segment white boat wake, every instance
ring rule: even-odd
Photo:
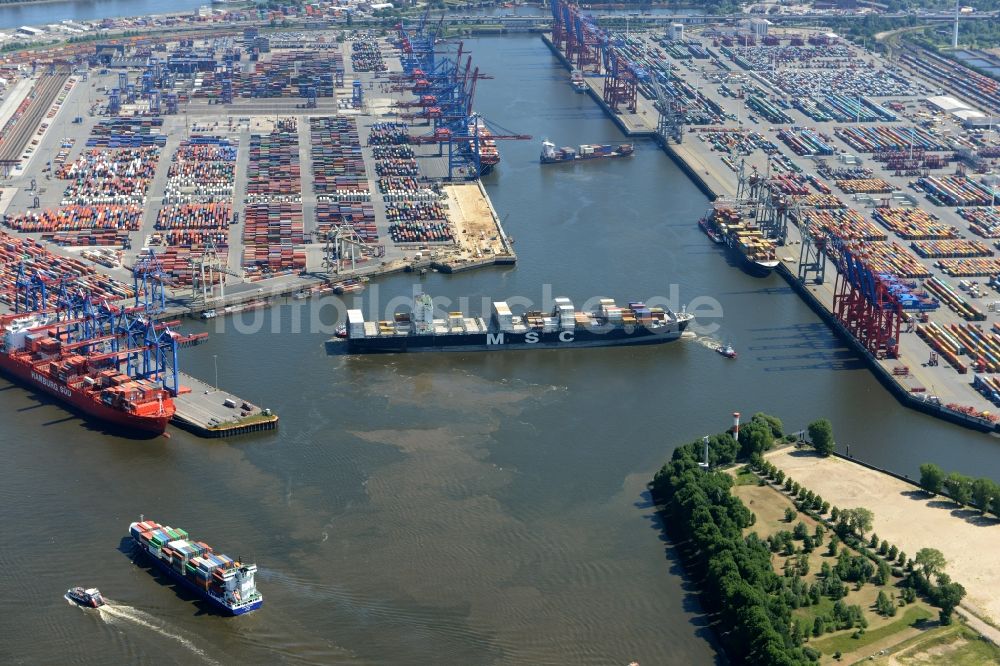
[[[103,620],[109,623],[129,623],[144,628],[176,642],[197,656],[205,663],[214,666],[222,666],[191,641],[178,633],[159,618],[129,606],[118,604],[106,599],[106,604],[97,609],[100,613]]]

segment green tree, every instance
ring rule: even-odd
[[[990,479],[986,478],[977,478],[972,483],[971,489],[972,503],[984,513],[988,510],[992,499],[1000,494],[997,484]]]
[[[797,513],[794,508],[790,507],[786,507],[784,511],[784,516],[785,522],[790,523],[796,519]]]
[[[769,427],[773,439],[777,439],[783,437],[783,425],[781,420],[776,417],[759,412],[754,414],[751,420],[753,422],[759,422]]]
[[[822,616],[817,616],[814,621],[812,633],[814,637],[819,637],[825,633],[825,624],[823,620]]]
[[[923,548],[917,554],[914,561],[921,566],[925,575],[929,578],[934,574],[941,571],[947,563],[943,555],[939,550],[931,548]]]
[[[877,534],[873,533],[869,541],[868,546],[871,549],[877,549],[879,545],[879,539]]]
[[[808,535],[808,531],[807,527],[804,522],[800,521],[794,526],[793,533],[795,539],[800,540],[805,539]]]
[[[966,592],[963,586],[957,583],[952,582],[948,582],[938,586],[931,595],[932,603],[939,608],[939,618],[942,625],[951,625],[953,609],[959,605]]]
[[[1000,517],[1000,496],[995,496],[991,502],[990,507],[990,511],[995,517]]]
[[[896,546],[892,544],[889,548],[887,555],[888,561],[892,561],[896,560],[897,556],[898,556],[899,552]]]
[[[779,485],[783,483],[785,478],[785,474],[782,470],[778,470],[774,478],[775,482]]]
[[[740,428],[739,435],[740,452],[743,457],[749,457],[755,453],[760,454],[769,449],[773,443],[773,439],[769,425],[756,421],[751,420],[747,425]]]
[[[872,511],[863,507],[853,508],[855,509],[846,510],[841,512],[841,521],[847,513],[847,524],[849,529],[856,534],[860,536],[872,528],[874,519],[874,515]]]
[[[887,541],[883,540],[879,547],[879,554],[885,556],[889,553],[889,546]]]
[[[834,451],[834,441],[832,425],[828,419],[820,419],[809,424],[808,429],[809,438],[816,451],[822,455],[828,456]]]
[[[834,506],[835,507],[832,507],[830,515],[831,515],[831,520],[835,522],[838,521],[840,511],[838,507]]]
[[[883,560],[879,562],[874,581],[876,585],[886,585],[890,579],[891,571],[889,565]]]
[[[875,605],[878,613],[883,616],[888,616],[895,615],[895,605],[884,590],[880,590]]]
[[[823,501],[820,510],[819,509],[820,514],[826,514],[830,509],[830,503],[827,501]]]
[[[953,472],[948,475],[944,481],[944,489],[949,497],[962,505],[970,504],[972,492],[972,482],[971,478],[957,472]]]
[[[927,463],[920,466],[920,485],[926,491],[932,494],[940,494],[945,475],[942,469],[933,463]]]

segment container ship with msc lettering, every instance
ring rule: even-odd
[[[616,305],[613,299],[600,298],[598,308],[592,312],[577,312],[568,297],[555,298],[552,312],[529,311],[523,315],[514,315],[506,301],[493,302],[491,320],[468,316],[460,312],[449,313],[446,318],[434,318],[434,302],[428,295],[417,295],[412,313],[399,313],[390,321],[365,321],[361,310],[348,310],[348,324],[337,332],[337,338],[330,341],[330,352],[335,353],[337,348],[346,345],[348,354],[453,351],[486,351],[659,344],[678,339],[694,316],[683,310],[678,314],[666,308],[648,307],[643,302],[633,302],[624,307]]]
[[[89,352],[100,344],[97,340],[67,343],[60,339],[60,330],[65,329],[67,322],[58,322],[42,313],[24,313],[0,317],[0,371],[29,386],[37,388],[55,397],[77,411],[132,433],[152,435],[162,434],[175,411],[172,395],[155,382],[147,379],[135,379],[118,371],[119,354]]]
[[[129,530],[131,536],[142,552],[146,554],[161,571],[211,604],[216,610],[228,615],[242,615],[260,608],[264,599],[255,586],[256,565],[242,563],[222,554],[215,553],[212,547],[203,542],[195,542],[183,529],[164,526],[154,521],[141,520],[131,523]]]

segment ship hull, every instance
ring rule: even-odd
[[[27,364],[17,362],[4,353],[0,353],[0,373],[32,388],[40,390],[56,398],[63,404],[86,417],[96,419],[129,433],[155,436],[163,433],[170,419],[169,415],[152,417],[138,416],[107,406],[84,393],[61,384],[37,372]]]
[[[179,583],[186,589],[192,592],[211,605],[214,610],[225,615],[236,616],[248,613],[258,609],[263,603],[262,599],[251,604],[237,608],[232,608],[196,585],[150,551],[144,543],[132,535],[133,541],[146,558],[154,564],[158,570],[164,573],[173,580]]]
[[[632,156],[634,152],[620,153],[614,153],[595,155],[577,155],[565,158],[552,158],[540,157],[540,164],[552,164],[571,163],[581,161],[608,159],[620,158]]]
[[[523,333],[497,332],[470,334],[423,335],[391,336],[330,341],[330,351],[335,352],[346,344],[348,353],[361,354],[380,353],[497,351],[585,348],[663,344],[678,339],[689,322],[685,320],[678,325],[668,326],[663,330],[649,329],[639,326],[615,328],[602,332],[586,330]]]
[[[753,277],[766,277],[770,275],[777,266],[777,261],[765,263],[754,261],[737,247],[726,243],[727,249],[734,260],[744,272]]]

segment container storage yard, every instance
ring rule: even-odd
[[[462,106],[472,105],[472,89],[460,77],[460,52],[452,51],[448,79],[426,82],[397,40],[364,34],[338,45],[334,32],[276,33],[267,38],[249,27],[243,34],[164,40],[154,49],[127,45],[115,50],[113,63],[91,45],[89,68],[44,67],[17,88],[25,97],[7,120],[0,144],[0,167],[11,181],[0,199],[5,250],[3,303],[12,310],[66,305],[66,287],[84,289],[91,299],[126,304],[130,298],[154,318],[224,314],[267,305],[282,295],[345,291],[347,282],[415,268],[447,272],[516,261],[512,248],[477,176],[495,166],[501,157],[482,120],[463,120],[454,140],[406,112],[436,86],[461,84]],[[202,434],[274,427],[257,407],[238,413],[210,408],[218,389],[199,392],[174,388],[178,421]]]
[[[983,330],[998,320],[1000,265],[991,242],[1000,227],[991,162],[1000,149],[997,133],[967,128],[964,119],[993,111],[995,85],[939,57],[922,60],[904,55],[901,69],[827,31],[771,27],[761,36],[740,27],[708,26],[685,30],[680,41],[658,30],[604,35],[575,4],[557,3],[555,30],[544,39],[569,68],[582,71],[591,94],[627,135],[654,137],[711,198],[756,216],[765,233],[777,241],[782,273],[830,324],[860,350],[905,404],[978,429],[996,429],[997,392],[988,389],[992,371],[990,337],[964,322],[983,321]],[[967,376],[978,368],[984,379]]]

